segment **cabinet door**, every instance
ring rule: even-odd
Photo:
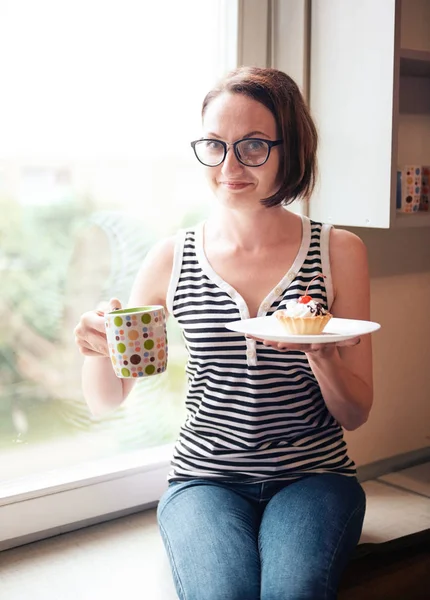
[[[311,8],[310,106],[319,132],[319,178],[317,187],[309,205],[309,215],[314,219],[340,225],[389,228],[390,215],[392,191],[395,181],[392,166],[393,126],[395,20],[395,0],[377,1],[371,0],[313,0]]]

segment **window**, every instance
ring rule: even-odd
[[[80,383],[81,357],[74,346],[73,329],[81,313],[114,294],[126,302],[133,278],[149,247],[159,238],[202,219],[208,207],[208,191],[188,141],[200,136],[200,106],[204,95],[222,73],[236,65],[238,4],[230,0],[166,0],[158,2],[87,0],[16,0],[0,4],[0,68],[3,91],[0,100],[0,261],[1,276],[0,305],[4,321],[0,339],[0,505],[2,509],[1,549],[156,501],[164,487],[171,447],[184,414],[185,358],[179,330],[169,322],[169,365],[167,373],[138,383],[125,405],[103,418],[92,418],[83,400]]]

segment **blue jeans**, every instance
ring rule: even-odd
[[[365,511],[365,493],[356,478],[328,473],[313,475],[291,483],[271,482],[252,484],[235,484],[199,479],[182,482],[172,482],[160,501],[157,512],[161,535],[169,557],[176,589],[180,600],[326,600],[336,598],[340,576],[359,540]]]

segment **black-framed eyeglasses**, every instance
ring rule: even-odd
[[[219,166],[225,159],[229,146],[233,147],[234,154],[239,162],[248,167],[258,167],[263,165],[268,160],[272,148],[281,144],[284,141],[281,139],[273,141],[257,138],[245,138],[230,144],[220,140],[205,138],[191,142],[192,147],[198,160],[205,166],[214,167]]]

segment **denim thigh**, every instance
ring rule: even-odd
[[[171,484],[161,499],[158,507],[157,514],[160,531],[170,562],[177,594],[181,600],[260,600],[260,561],[258,547],[258,538],[259,516],[258,511],[251,501],[228,486],[210,481],[196,480]]]
[[[336,598],[340,577],[360,538],[365,511],[365,493],[356,478],[334,474],[321,474],[304,478],[285,487],[276,493],[267,504],[262,517],[259,534],[259,547],[261,562],[261,600],[331,600]]]

